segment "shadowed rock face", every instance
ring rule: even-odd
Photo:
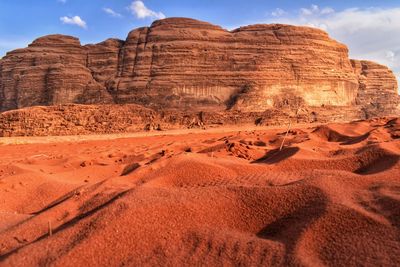
[[[388,68],[372,62],[349,60],[347,47],[329,38],[328,34],[318,29],[275,24],[267,25],[253,25],[229,31],[205,22],[181,18],[171,18],[153,22],[152,26],[132,30],[125,41],[110,39],[99,44],[82,46],[77,38],[60,35],[51,35],[37,39],[27,48],[9,52],[0,62],[0,111],[30,106],[74,103],[89,104],[118,103],[135,103],[149,107],[178,108],[182,110],[221,110],[262,111],[266,109],[302,105],[311,107],[332,106],[356,106],[365,111],[366,116],[385,115],[397,112],[399,101],[396,78]]]
[[[397,114],[399,114],[400,104],[399,97],[397,91],[397,82],[391,70],[386,67],[370,61],[365,61],[351,60],[353,66],[359,82],[359,88],[357,98],[357,104],[362,106],[362,108],[367,117],[380,116],[385,113]]]

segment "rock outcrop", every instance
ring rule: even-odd
[[[380,116],[383,114],[398,114],[400,105],[399,97],[397,89],[398,84],[391,70],[386,67],[370,61],[364,61],[352,60],[352,64],[358,77],[359,87],[357,98],[357,105],[361,106],[367,118],[369,117]]]
[[[120,104],[133,103],[155,108],[205,111],[238,110],[248,112],[257,112],[285,107],[353,107],[358,110],[363,110],[366,116],[387,115],[398,112],[399,98],[397,94],[397,83],[393,73],[387,68],[372,62],[349,60],[346,46],[332,39],[324,32],[314,28],[275,24],[247,26],[231,31],[198,20],[179,18],[170,18],[153,22],[152,26],[132,30],[125,41],[110,39],[99,44],[82,46],[77,38],[60,35],[51,35],[37,39],[27,48],[9,52],[0,62],[0,107],[2,111],[37,105],[52,105],[73,103],[88,104]]]

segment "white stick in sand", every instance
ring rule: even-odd
[[[48,224],[49,236],[52,236],[52,228],[51,221],[48,221]]]
[[[282,141],[279,151],[281,151],[283,149],[284,143],[287,137],[291,127],[291,120],[289,120],[289,125],[285,135]]]
[[[283,149],[284,143],[289,133],[291,126],[292,122],[290,118],[289,119],[289,123],[288,128],[284,137],[281,144],[279,151],[281,151]],[[298,107],[296,110],[295,115],[296,119],[300,108]]]

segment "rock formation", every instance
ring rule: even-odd
[[[362,107],[362,109],[367,117],[380,116],[386,114],[399,114],[400,100],[397,89],[397,82],[391,70],[386,67],[370,61],[364,61],[352,60],[352,64],[359,81],[359,88],[356,100],[356,104]]]
[[[372,62],[349,60],[347,47],[330,38],[325,32],[314,28],[275,24],[267,25],[253,25],[229,31],[205,22],[182,18],[169,18],[153,22],[152,26],[132,30],[125,41],[113,39],[97,44],[81,46],[79,40],[73,37],[58,35],[45,36],[36,40],[27,48],[9,52],[0,62],[0,111],[8,110],[31,106],[75,103],[86,104],[119,104],[132,103],[156,108],[188,110],[237,110],[249,112],[259,112],[269,109],[288,107],[353,107],[364,112],[366,116],[387,115],[397,112],[399,103],[396,78],[388,68]]]

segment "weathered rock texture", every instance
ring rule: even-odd
[[[397,82],[391,70],[384,66],[368,61],[364,61],[352,60],[352,64],[358,77],[359,87],[356,104],[362,107],[362,109],[367,117],[381,116],[387,114],[399,114],[400,106],[400,100],[397,89]]]
[[[292,123],[304,123],[354,120],[363,116],[362,111],[355,112],[352,108],[345,108],[339,109],[332,107],[321,107],[302,109],[295,115],[290,109],[269,109],[263,112],[244,112],[235,110],[227,111],[201,111],[203,112],[170,110],[157,111],[134,104],[114,105],[73,105],[68,105],[31,107],[0,113],[0,137],[19,136],[77,135],[92,134],[104,134],[134,132],[153,130],[163,130],[193,128],[211,128],[223,126],[286,125],[290,119]]]
[[[154,22],[151,26],[132,30],[125,41],[113,39],[94,45],[81,46],[79,40],[73,37],[58,35],[45,36],[36,40],[27,48],[9,52],[0,62],[0,107],[2,111],[37,105],[49,105],[75,103],[88,104],[114,103],[119,104],[132,103],[157,108],[176,108],[182,110],[237,110],[249,112],[258,112],[273,108],[306,106],[304,107],[353,107],[358,110],[363,110],[365,116],[386,115],[397,112],[399,102],[396,79],[388,68],[372,62],[349,60],[347,47],[333,40],[324,32],[314,28],[285,25],[253,25],[229,31],[205,22],[181,18],[170,18]]]

